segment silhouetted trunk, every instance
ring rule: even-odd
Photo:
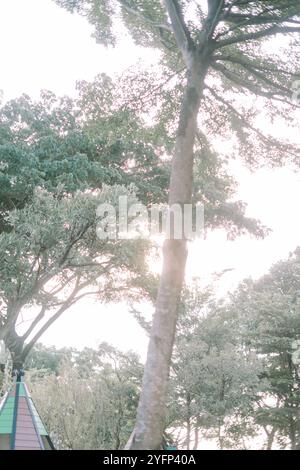
[[[196,424],[196,427],[194,431],[194,443],[193,450],[197,450],[198,449],[199,441],[199,431],[198,424]]]
[[[275,428],[274,427],[268,435],[267,444],[267,450],[272,450],[273,442],[274,444],[274,439],[276,432]]]
[[[291,417],[290,420],[289,430],[289,434],[291,446],[291,450],[300,450],[300,436],[299,421],[297,418]]]
[[[23,368],[23,365],[25,360],[23,348],[24,348],[24,342],[22,338],[16,333],[14,329],[13,329],[5,336],[4,341],[6,349],[10,352],[13,364],[13,370],[19,370]]]
[[[187,393],[186,402],[186,417],[187,429],[187,433],[186,444],[187,450],[190,450],[191,434],[191,398],[189,393]]]
[[[218,428],[218,441],[220,450],[223,450],[224,446],[224,439],[222,435],[222,423],[219,423]]]

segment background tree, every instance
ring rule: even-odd
[[[103,2],[78,0],[55,0],[58,4],[84,15],[93,26],[96,39],[106,45],[114,45],[117,39],[115,19],[121,17],[136,43],[160,49],[163,64],[173,73],[184,68],[185,73],[177,118],[176,142],[174,147],[169,192],[169,205],[192,203],[193,187],[194,147],[198,126],[205,140],[222,127],[230,136],[234,135],[238,140],[238,152],[250,162],[255,163],[257,158],[274,163],[288,159],[296,162],[299,154],[291,145],[278,141],[257,127],[255,120],[260,103],[266,104],[267,114],[271,117],[278,113],[289,122],[290,110],[293,106],[289,84],[298,70],[299,20],[300,7],[298,2],[247,0],[209,0],[205,2],[190,2],[175,0],[154,1],[126,0],[112,0]],[[130,448],[155,449],[159,447],[165,422],[165,407],[169,370],[187,254],[185,239],[177,240],[171,237],[165,241],[163,252],[164,260],[151,335],[136,426],[130,444]],[[292,39],[286,42],[286,52],[272,57],[265,46],[274,36]],[[242,103],[241,94],[251,97],[246,104]],[[252,98],[259,98],[254,109]],[[198,121],[199,109],[201,113]]]
[[[130,272],[141,287],[153,296],[153,282],[145,264],[147,245],[117,242],[99,243],[94,233],[97,223],[95,209],[100,202],[117,204],[118,197],[127,191],[120,184],[126,185],[129,197],[134,201],[132,184],[138,200],[149,206],[166,200],[166,183],[170,168],[168,159],[162,158],[170,149],[172,139],[163,126],[168,113],[157,123],[146,124],[141,114],[139,97],[145,87],[149,87],[150,77],[146,74],[135,81],[129,72],[126,79],[113,81],[104,75],[99,75],[93,83],[82,82],[78,84],[78,99],[58,98],[50,92],[43,92],[39,102],[32,102],[27,95],[8,103],[0,110],[1,202],[0,210],[2,249],[1,255],[2,305],[0,334],[13,355],[16,365],[22,363],[33,344],[62,313],[85,295],[102,291],[101,301],[108,301],[113,290],[112,275],[115,281],[117,270],[123,281]],[[205,156],[196,172],[196,201],[206,201],[206,224],[212,227],[225,226],[230,236],[247,231],[261,236],[265,231],[257,221],[245,217],[243,203],[232,199],[236,185],[208,146]],[[22,315],[29,307],[37,312],[31,323],[26,319],[27,329],[15,327],[22,321]],[[75,285],[81,275],[81,283]],[[128,101],[129,89],[132,97]]]
[[[47,374],[53,373],[56,375],[58,375],[61,365],[63,361],[71,361],[77,351],[73,348],[63,348],[57,349],[53,346],[46,346],[41,343],[36,343],[26,358],[24,365],[25,369],[28,370],[43,371]]]
[[[299,309],[299,249],[288,258],[274,265],[268,274],[256,281],[245,280],[227,301],[216,300],[213,287],[203,287],[196,281],[191,288],[185,289],[182,299],[175,346],[173,353],[167,405],[167,431],[181,448],[196,448],[211,438],[219,448],[240,449],[299,448],[299,365],[296,360],[299,356],[294,345],[300,340]],[[33,392],[40,409],[55,437],[57,444],[63,448],[86,448],[87,441],[89,448],[121,448],[130,435],[137,407],[142,369],[135,355],[121,353],[104,343],[98,350],[86,349],[80,352],[75,350],[57,350],[40,345],[32,351],[26,362],[32,371]],[[74,429],[80,420],[86,424],[76,434]],[[142,323],[150,334],[151,326],[142,319]],[[88,402],[89,406],[79,404]]]
[[[215,439],[220,449],[227,448],[245,448],[258,431],[258,427],[255,423],[254,414],[258,395],[263,389],[263,383],[260,379],[262,364],[245,349],[240,333],[235,314],[225,309],[215,300],[213,291],[205,290],[196,284],[191,290],[185,290],[181,305],[178,327],[173,355],[170,382],[170,396],[168,404],[168,423],[173,428],[180,427],[183,431],[181,446],[197,449],[202,439]]]
[[[123,353],[103,342],[98,350],[86,349],[80,352],[73,350],[72,355],[69,359],[65,356],[65,351],[55,351],[56,355],[60,355],[60,363],[58,373],[42,373],[37,369],[30,372],[34,399],[46,425],[57,448],[73,450],[78,449],[119,449],[123,447],[130,435],[135,418],[142,371],[142,367],[134,353]],[[54,350],[44,349],[44,354],[53,355]],[[35,364],[40,367],[40,360]]]
[[[115,86],[107,76],[101,74],[92,85],[84,82],[78,84],[79,97],[76,101],[65,97],[60,99],[50,92],[43,92],[39,103],[32,102],[27,95],[8,103],[0,109],[0,232],[2,247],[1,256],[1,292],[0,337],[4,339],[13,356],[16,363],[22,363],[33,344],[53,321],[77,300],[90,292],[93,284],[92,292],[104,291],[109,276],[105,279],[105,272],[117,275],[116,264],[120,261],[118,271],[125,281],[130,256],[134,249],[135,264],[140,274],[146,266],[139,254],[143,256],[139,248],[146,254],[146,245],[127,243],[97,243],[96,231],[97,221],[96,212],[97,204],[111,202],[117,207],[118,195],[127,194],[132,203],[133,189],[132,184],[136,183],[134,191],[138,194],[139,201],[146,203],[164,201],[168,168],[159,161],[159,148],[150,145],[150,138],[144,143],[145,130],[134,110],[129,107],[124,108],[121,97],[117,100]],[[22,320],[20,312],[29,307],[41,308],[20,338],[15,326]],[[107,265],[96,272],[100,259]],[[120,183],[128,187],[129,192],[121,188]],[[109,246],[114,248],[108,256]],[[99,286],[95,290],[96,278]],[[25,343],[30,338],[25,350]]]
[[[58,199],[45,192],[37,192],[30,203],[23,208],[9,213],[9,223],[13,230],[0,235],[1,241],[0,259],[1,297],[0,335],[12,355],[15,368],[21,367],[30,349],[48,327],[67,309],[83,298],[89,296],[97,296],[102,302],[132,297],[137,298],[151,277],[146,278],[147,269],[145,256],[148,251],[148,244],[143,240],[114,240],[98,238],[97,233],[102,218],[96,215],[97,207],[102,203],[118,207],[118,197],[123,194],[129,196],[129,204],[137,201],[125,188],[115,186],[104,188],[99,194],[77,193],[71,198]],[[27,324],[29,307],[36,313],[33,319]]]
[[[255,351],[263,364],[263,375],[267,380],[267,386],[264,394],[260,398],[255,416],[258,423],[264,427],[268,435],[270,445],[276,440],[282,448],[289,446],[293,449],[299,449],[300,418],[299,401],[299,364],[293,360],[293,353],[297,359],[297,350],[292,348],[297,346],[300,336],[299,282],[300,278],[300,254],[298,248],[287,260],[276,263],[267,275],[254,282],[250,280],[241,285],[233,301],[232,306],[245,330],[245,339],[248,347]]]
[[[121,96],[117,97],[117,83],[113,83],[106,75],[99,75],[91,85],[85,82],[78,83],[79,99],[72,99],[67,97],[59,98],[49,91],[42,91],[39,102],[34,102],[26,95],[11,101],[0,108],[0,176],[1,186],[0,201],[1,231],[7,229],[5,217],[10,210],[23,207],[32,197],[36,188],[42,188],[54,194],[59,192],[60,196],[74,193],[79,190],[98,189],[105,185],[123,184],[128,185],[134,183],[138,189],[138,198],[145,203],[151,194],[152,202],[158,202],[162,200],[168,175],[167,169],[158,158],[160,149],[151,145],[150,130],[146,139],[147,130],[133,109],[128,106],[124,107]]]
[[[234,294],[224,301],[215,301],[213,290],[195,285],[193,289],[184,292],[171,368],[170,393],[168,404],[168,425],[173,429],[182,428],[180,446],[197,448],[202,439],[215,438],[220,448],[245,448],[254,446],[270,450],[275,447],[297,449],[299,445],[299,362],[300,311],[299,306],[299,248],[287,260],[276,263],[267,274],[256,281],[250,279],[243,282]]]

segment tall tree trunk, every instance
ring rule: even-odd
[[[186,400],[186,415],[187,431],[186,444],[187,450],[190,450],[191,434],[191,398],[189,393],[187,393]]]
[[[289,434],[291,446],[291,450],[300,450],[300,436],[299,423],[297,419],[297,417],[290,417],[289,422],[290,420],[289,430]]]
[[[218,429],[218,441],[220,450],[223,450],[224,440],[222,434],[222,424],[223,423],[219,422]]]
[[[16,333],[14,329],[13,329],[5,336],[4,340],[5,346],[9,352],[10,352],[13,364],[13,370],[19,370],[23,368],[24,361],[25,359],[23,353],[24,342],[22,338]]]
[[[291,450],[296,450],[296,429],[294,420],[292,416],[289,419],[289,434],[291,446]]]
[[[272,450],[273,445],[276,432],[276,429],[273,427],[271,431],[268,435],[267,444],[267,449],[265,450]]]
[[[159,449],[165,425],[165,408],[171,357],[176,327],[178,308],[184,277],[187,254],[186,238],[176,239],[172,235],[165,240],[163,248],[163,265],[153,321],[139,404],[138,408],[136,426],[126,448],[137,449]],[[179,204],[183,209],[183,205],[191,203],[192,197],[193,169],[193,153],[195,137],[197,126],[197,117],[203,92],[205,74],[207,69],[195,55],[192,66],[188,71],[187,84],[182,102],[171,173],[169,199],[169,205]]]
[[[199,441],[199,430],[198,423],[196,423],[196,426],[194,432],[194,443],[193,450],[197,450],[198,449]]]

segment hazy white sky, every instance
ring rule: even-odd
[[[75,81],[83,79],[92,80],[96,74],[103,72],[112,73],[119,72],[137,61],[140,56],[149,61],[154,57],[153,51],[145,51],[133,46],[129,38],[124,35],[117,50],[107,49],[97,44],[91,37],[92,29],[85,19],[77,15],[72,15],[58,6],[51,0],[0,0],[0,58],[1,68],[0,87],[4,92],[4,99],[14,98],[22,93],[26,93],[37,98],[41,89],[50,89],[58,94],[71,94],[75,92]]]
[[[37,99],[41,89],[49,89],[59,94],[75,94],[75,80],[92,80],[96,74],[103,72],[112,73],[119,72],[141,59],[149,64],[156,59],[153,51],[147,51],[134,47],[125,35],[121,44],[114,50],[109,51],[97,44],[91,36],[91,28],[83,18],[68,13],[58,7],[50,0],[0,0],[0,62],[1,66],[0,87],[3,91],[5,101],[25,93]],[[227,241],[225,233],[217,232],[207,239],[196,242],[192,248],[188,263],[188,277],[199,276],[208,279],[211,273],[228,268],[235,269],[224,276],[222,282],[222,291],[232,287],[243,277],[251,275],[256,277],[266,272],[272,263],[287,256],[300,242],[299,202],[300,198],[300,172],[297,174],[286,168],[272,171],[263,169],[251,175],[246,169],[238,169],[238,176],[240,187],[238,196],[248,203],[247,215],[259,218],[274,231],[263,242],[244,237],[234,242]],[[84,301],[65,314],[42,338],[45,343],[60,346],[94,346],[100,341],[108,341],[124,349],[132,348],[137,350],[144,356],[147,344],[144,334],[133,318],[127,314],[125,305],[102,306],[91,301]]]

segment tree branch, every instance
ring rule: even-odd
[[[24,342],[29,336],[32,332],[36,326],[43,318],[47,309],[47,305],[43,305],[39,313],[35,319],[32,322],[30,326],[26,332],[21,337]]]
[[[212,61],[220,61],[231,62],[235,64],[239,64],[246,68],[250,66],[252,70],[256,70],[264,72],[272,72],[277,75],[279,72],[286,75],[290,77],[300,77],[300,74],[295,72],[291,72],[285,69],[279,68],[276,64],[274,67],[270,67],[270,65],[264,65],[246,61],[244,56],[234,56],[227,54],[218,54],[213,56]]]
[[[76,281],[75,286],[72,292],[69,297],[56,313],[46,322],[34,336],[28,344],[24,347],[23,351],[22,356],[24,360],[36,342],[40,337],[51,325],[54,321],[60,317],[62,313],[66,310],[74,303],[74,299],[77,293],[84,287],[86,283],[82,286],[80,286],[80,277],[78,277]],[[38,322],[34,321],[35,327]],[[42,319],[40,317],[39,321]],[[31,332],[34,329],[32,328]]]
[[[153,21],[149,18],[145,17],[141,12],[131,7],[126,1],[127,0],[117,0],[121,7],[122,7],[129,13],[133,15],[152,26],[157,28],[166,30],[170,32],[172,32],[172,28],[170,24],[166,23],[158,23],[154,21]]]
[[[243,14],[239,14],[235,13],[237,14],[232,14],[226,17],[226,22],[231,22],[235,24],[239,27],[244,26],[260,25],[278,23],[282,22],[282,17],[278,16],[268,15],[270,16],[255,16]],[[300,24],[300,21],[291,18],[283,20],[285,23]]]
[[[195,50],[195,45],[191,37],[183,17],[182,12],[179,5],[177,0],[164,0],[164,3],[171,21],[172,30],[178,47],[180,51],[188,69],[190,69],[192,65],[193,59],[192,51]]]
[[[219,21],[221,12],[224,5],[224,0],[208,0],[208,15],[207,20],[209,28],[207,32],[207,40],[210,40],[212,37],[216,27]]]
[[[57,295],[60,292],[72,281],[77,278],[77,274],[74,274],[68,278],[63,282],[60,282],[59,287],[55,287],[51,290],[48,292],[45,293],[47,294],[51,294],[49,295],[53,296]]]
[[[81,239],[88,229],[92,224],[91,222],[88,222],[80,231],[74,239],[70,241],[70,242],[65,251],[59,263],[60,268],[66,261],[71,250],[76,243]]]
[[[282,86],[268,79],[258,72],[250,71],[254,76],[258,77],[267,84],[273,87],[277,91],[265,91],[261,89],[258,85],[252,82],[247,80],[236,73],[228,69],[224,66],[220,64],[213,64],[212,68],[222,73],[227,79],[231,81],[238,86],[245,88],[252,93],[258,96],[260,96],[284,103],[288,105],[296,108],[300,108],[300,105],[279,97],[286,97],[290,96],[291,92],[289,89]]]
[[[206,84],[205,87],[213,95],[216,100],[220,102],[239,118],[240,122],[246,127],[253,131],[260,139],[265,144],[277,149],[283,144],[280,141],[274,140],[266,136],[256,128],[247,121],[242,114],[237,111],[234,107],[223,98],[216,93],[213,89]],[[290,151],[286,145],[285,146],[284,151],[293,157],[297,160],[299,159],[299,154],[296,154]]]
[[[230,45],[235,44],[241,42],[245,42],[279,34],[300,33],[300,27],[281,26],[275,25],[272,27],[255,32],[246,34],[242,34],[238,36],[220,41],[215,42],[214,48],[217,49]]]

